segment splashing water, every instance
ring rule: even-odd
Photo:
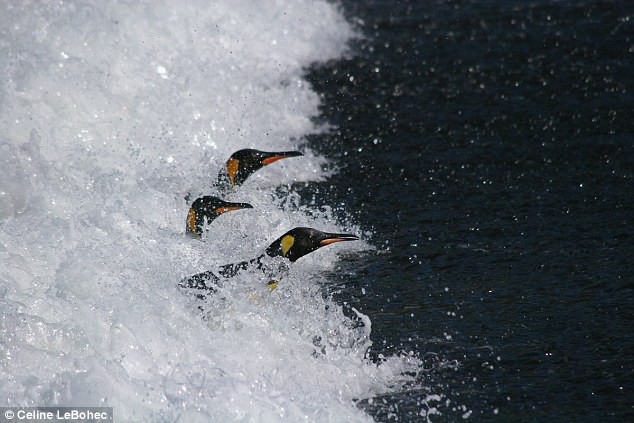
[[[88,405],[113,407],[117,421],[321,420],[370,420],[353,402],[399,388],[420,364],[412,357],[388,357],[379,367],[364,356],[370,344],[370,319],[360,314],[353,320],[319,290],[320,274],[337,259],[337,250],[361,251],[372,247],[364,243],[327,247],[295,265],[276,291],[268,292],[257,274],[247,273],[230,280],[201,312],[176,287],[182,276],[259,254],[268,243],[293,226],[312,226],[326,231],[360,229],[335,219],[329,210],[314,211],[293,193],[280,196],[275,187],[295,181],[318,181],[326,178],[323,160],[300,143],[303,136],[318,129],[311,122],[320,101],[301,76],[303,66],[341,56],[353,32],[332,3],[305,0],[270,2],[223,1],[215,2],[56,2],[32,6],[3,0],[0,15],[0,258],[0,402],[10,406]],[[255,208],[225,214],[212,224],[204,243],[183,237],[187,205],[182,198],[193,189],[208,193],[220,167],[232,152],[241,148],[280,150],[302,148],[307,157],[283,160],[260,171],[226,199],[249,202]]]

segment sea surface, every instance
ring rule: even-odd
[[[377,421],[416,421],[421,418],[421,392],[439,395],[431,421],[621,422],[634,420],[634,3],[626,1],[372,1],[343,1],[347,17],[367,36],[354,44],[354,56],[310,68],[309,80],[324,99],[321,116],[335,128],[330,134],[313,137],[311,145],[340,165],[340,171],[321,185],[332,203],[341,204],[361,226],[372,230],[371,243],[378,248],[371,255],[348,257],[328,287],[337,300],[366,314],[372,320],[371,355],[375,358],[411,351],[423,360],[426,372],[419,376],[420,384],[361,404]]]
[[[109,406],[117,422],[304,421],[329,422],[407,421],[620,422],[634,420],[634,200],[634,3],[623,1],[390,1],[248,0],[19,2],[0,0],[0,406]],[[282,233],[296,225],[357,234],[362,240],[327,246],[297,261],[273,292],[257,270],[229,279],[203,307],[176,286],[184,276],[257,256]],[[303,151],[304,156],[276,162],[258,172],[225,199],[253,204],[253,208],[225,214],[210,224],[202,242],[184,237],[188,193],[218,194],[216,176],[231,153],[242,148]]]

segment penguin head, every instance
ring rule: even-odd
[[[303,154],[297,151],[271,152],[266,152],[253,149],[244,149],[236,152],[232,155],[226,163],[226,168],[227,174],[231,187],[238,186],[245,182],[248,177],[255,172],[265,166],[281,159],[292,157],[302,156]]]
[[[244,203],[234,203],[225,201],[213,196],[203,196],[195,200],[192,204],[187,215],[186,226],[186,233],[195,238],[200,238],[202,233],[206,218],[208,224],[223,213],[231,211],[249,208],[253,208],[250,204]]]
[[[266,253],[270,256],[282,256],[293,262],[306,255],[324,246],[337,242],[359,240],[357,236],[351,234],[323,232],[312,228],[298,227],[287,232],[275,241],[267,248]]]

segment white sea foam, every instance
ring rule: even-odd
[[[205,243],[184,238],[185,192],[208,190],[223,162],[237,149],[287,150],[300,147],[302,136],[317,130],[311,120],[317,114],[318,98],[302,77],[302,67],[342,55],[352,32],[333,3],[309,0],[148,2],[59,1],[36,4],[4,0],[0,8],[0,405],[77,405],[114,406],[116,421],[350,421],[370,419],[352,402],[393,389],[403,381],[402,373],[418,363],[394,356],[379,367],[364,358],[369,342],[370,319],[362,315],[357,322],[344,316],[340,306],[319,294],[320,273],[337,260],[337,251],[368,248],[362,242],[333,245],[299,261],[275,291],[264,290],[259,276],[248,273],[235,278],[200,311],[175,286],[184,275],[237,259],[249,258],[292,226],[307,225],[326,230],[354,230],[328,213],[311,210],[292,193],[281,197],[274,192],[279,184],[324,179],[323,159],[306,150],[307,156],[280,161],[256,174],[229,199],[249,202],[256,208],[229,213],[216,220]]]

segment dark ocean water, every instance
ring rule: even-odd
[[[310,145],[335,161],[341,169],[335,177],[315,187],[328,204],[347,210],[362,227],[371,229],[377,252],[361,257],[347,257],[327,288],[338,300],[369,315],[373,324],[373,357],[412,351],[427,363],[415,387],[361,405],[378,420],[418,421],[428,393],[443,396],[431,421],[495,421],[618,422],[634,420],[634,1],[362,1],[345,0],[342,7],[367,37],[353,44],[354,56],[308,70],[311,82],[324,97],[323,118],[337,127],[332,133],[310,139]]]

